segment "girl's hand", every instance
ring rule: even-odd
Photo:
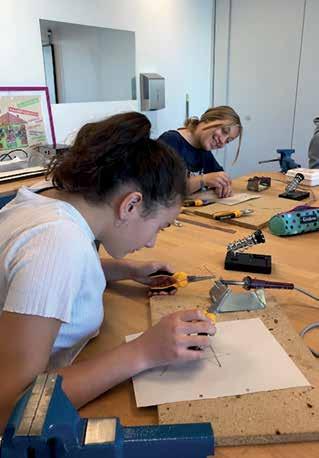
[[[166,264],[159,262],[152,262],[144,263],[133,262],[131,269],[131,279],[140,283],[151,287],[162,286],[166,286],[173,285],[175,280],[168,276],[163,275],[159,277],[150,277],[151,274],[156,272],[160,270],[168,271],[169,272],[173,272],[170,266]],[[169,294],[173,294],[177,291],[175,287]],[[166,292],[162,292],[162,294],[167,294]],[[152,295],[151,291],[149,295]]]
[[[221,198],[230,197],[233,193],[231,183],[231,179],[227,173],[223,172],[213,172],[204,175],[205,180],[205,184],[210,188],[214,188],[215,191],[218,197]]]
[[[192,346],[204,348],[210,346],[210,341],[208,336],[201,336],[197,333],[206,333],[213,336],[217,330],[211,320],[204,315],[200,310],[196,309],[194,310],[182,311],[174,313],[164,317],[154,326],[148,330],[136,340],[137,348],[142,354],[143,364],[144,370],[154,367],[195,360],[203,358],[203,352],[190,349]]]

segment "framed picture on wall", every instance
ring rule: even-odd
[[[52,115],[48,89],[45,85],[44,87],[0,87],[0,154],[17,148],[26,149],[34,146],[46,144],[55,144],[56,142]]]
[[[18,174],[18,170],[23,169],[24,174],[30,174],[31,170],[25,170],[32,167],[34,173],[45,170],[43,157],[39,153],[39,146],[48,144],[55,145],[56,141],[48,89],[45,85],[35,87],[0,87],[0,180],[8,178],[15,179]]]

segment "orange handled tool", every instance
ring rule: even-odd
[[[158,292],[162,291],[169,292],[174,288],[181,288],[186,287],[189,283],[207,280],[213,279],[215,277],[212,275],[201,276],[195,275],[189,275],[184,272],[178,272],[174,273],[163,270],[160,270],[149,275],[153,278],[158,278],[158,285],[150,288],[151,292]],[[162,284],[160,281],[162,276],[162,280]]]
[[[163,270],[158,270],[149,276],[153,278],[157,278],[160,280],[163,276],[163,284],[159,284],[158,286],[150,287],[150,291],[153,293],[167,292],[168,293],[172,291],[177,288],[181,288],[186,287],[189,283],[213,279],[215,275],[207,275],[203,276],[193,275],[189,275],[184,272],[178,272],[174,273]],[[209,309],[203,313],[214,323],[216,323],[216,315],[213,311]]]

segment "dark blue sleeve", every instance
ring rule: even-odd
[[[204,156],[204,173],[217,172],[224,171],[223,167],[219,164],[212,153],[208,152],[206,152]]]
[[[158,139],[158,140],[163,142],[172,148],[177,152],[180,153],[181,147],[181,143],[179,134],[177,134],[173,131],[166,131],[168,132],[164,132]]]
[[[189,169],[191,159],[189,153],[188,149],[189,148],[185,147],[185,143],[180,135],[175,131],[171,130],[163,133],[158,139],[160,141],[164,143],[168,146],[170,147],[184,160],[186,168]]]
[[[198,173],[203,170],[205,174],[206,173],[223,171],[223,169],[217,161],[211,152],[200,149],[195,148],[191,145],[176,131],[171,130],[163,133],[158,139],[158,140],[163,142],[167,145],[175,150],[179,154],[186,164],[188,171]]]

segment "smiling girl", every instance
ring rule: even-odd
[[[176,130],[170,130],[162,134],[158,139],[171,147],[182,157],[186,164],[188,172],[188,193],[190,194],[204,188],[214,188],[218,197],[229,197],[232,193],[231,182],[230,178],[216,160],[211,151],[222,148],[228,143],[239,137],[238,147],[235,160],[237,159],[240,148],[242,133],[242,127],[240,119],[238,115],[231,107],[225,106],[219,106],[207,110],[199,119],[196,117],[188,118],[185,122],[184,127]]]

